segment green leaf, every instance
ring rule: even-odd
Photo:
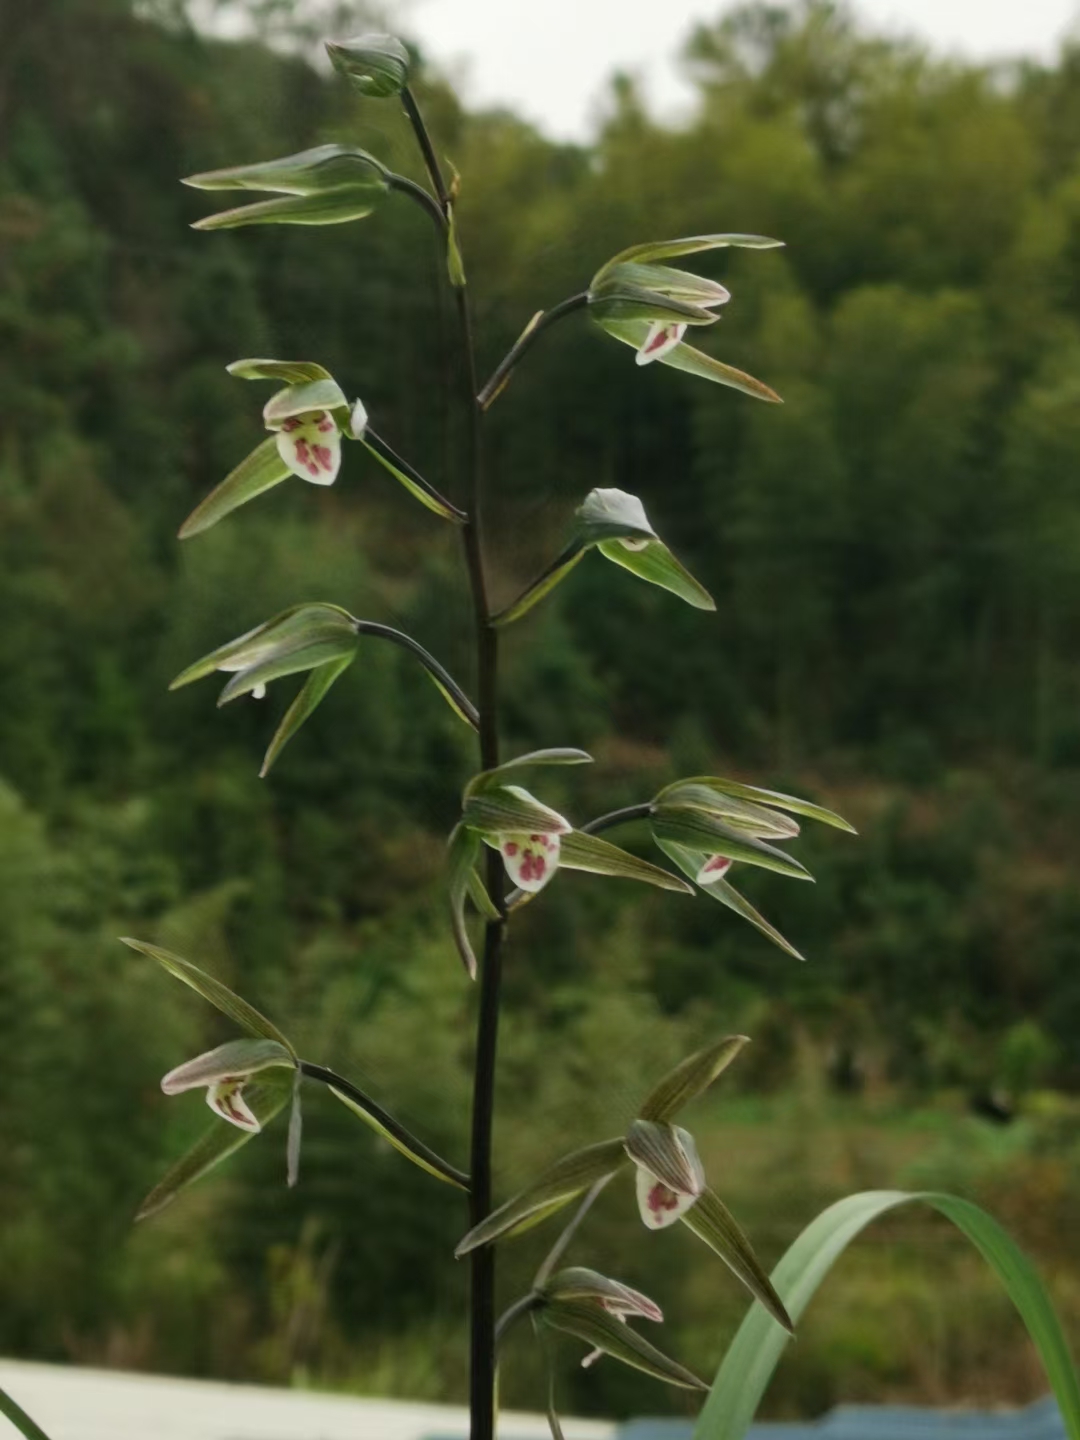
[[[49,1440],[48,1436],[4,1390],[0,1387],[0,1414],[4,1415],[27,1440]]]
[[[737,891],[724,878],[718,878],[701,885],[696,879],[702,858],[700,853],[670,842],[657,839],[657,843],[683,871],[698,884],[703,893],[725,905],[750,923],[775,944],[800,961],[806,959],[785,938],[777,929],[773,926]]]
[[[723,793],[700,780],[686,780],[667,786],[658,794],[654,803],[666,801],[703,810],[722,818],[730,828],[744,831],[758,838],[792,839],[800,833],[800,825],[787,815],[759,804],[753,804]]]
[[[459,522],[464,518],[463,513],[451,505],[415,472],[409,473],[392,459],[371,436],[360,436],[365,449],[416,499],[432,512],[445,519],[451,519]]]
[[[725,795],[798,814],[853,834],[858,833],[849,823],[837,814],[807,800],[721,777],[701,776],[679,781],[661,791],[657,799],[667,798],[668,792],[684,785],[703,786],[708,787]]]
[[[514,785],[494,785],[480,792],[465,796],[463,807],[462,820],[465,825],[486,837],[497,838],[506,834],[536,833],[566,835],[572,828],[566,819],[542,803],[521,787]]]
[[[277,729],[266,752],[260,772],[260,779],[265,777],[287,743],[316,709],[334,683],[353,662],[355,654],[348,654],[337,660],[324,664],[313,670],[299,693],[288,708]]]
[[[136,1215],[137,1220],[145,1219],[166,1207],[179,1193],[249,1141],[255,1132],[243,1130],[224,1121],[216,1121],[197,1143],[174,1165],[144,1199]],[[263,1128],[285,1107],[294,1092],[292,1076],[268,1076],[245,1087],[243,1098]]]
[[[583,558],[587,548],[580,539],[574,539],[560,554],[544,572],[512,603],[493,617],[492,622],[496,627],[502,627],[518,619],[550,593]]]
[[[692,887],[662,868],[645,861],[598,836],[580,830],[576,830],[560,839],[560,867],[614,877],[641,881],[663,889],[679,893],[693,893]]]
[[[332,380],[332,375],[323,367],[313,362],[254,358],[235,361],[226,367],[228,373],[234,377],[249,380],[269,380],[281,382],[288,385],[297,385],[319,380]]]
[[[769,1317],[790,1334],[794,1334],[794,1325],[772,1283],[757,1259],[744,1232],[712,1189],[706,1189],[697,1200],[680,1218],[690,1229],[722,1258],[736,1276],[763,1306]]]
[[[708,1386],[690,1371],[655,1347],[626,1323],[608,1312],[600,1302],[586,1299],[551,1300],[540,1309],[538,1317],[541,1324],[573,1336],[630,1366],[665,1382],[687,1389],[707,1390]]]
[[[345,395],[336,381],[332,377],[315,379],[287,386],[275,394],[264,406],[263,419],[268,429],[281,429],[284,422],[293,417],[318,411],[345,412],[339,422],[343,429],[348,419],[349,406]]]
[[[284,196],[222,211],[193,222],[192,228],[203,231],[238,228],[254,224],[288,224],[319,226],[343,223],[367,217],[374,211],[375,203],[369,189],[352,188],[332,191],[322,194]]]
[[[614,1173],[628,1162],[621,1137],[593,1145],[574,1152],[554,1164],[535,1181],[491,1214],[464,1237],[454,1253],[458,1258],[483,1245],[491,1243],[517,1229],[521,1223],[540,1212],[553,1213],[599,1180]]]
[[[210,528],[232,511],[285,480],[291,473],[277,451],[276,437],[271,436],[246,457],[189,515],[179,530],[179,539],[186,539]]]
[[[504,776],[519,769],[537,765],[572,765],[592,763],[592,756],[580,749],[569,747],[551,747],[527,753],[502,763],[492,769],[480,772],[469,781],[463,793],[467,797],[501,784]]]
[[[869,1223],[901,1206],[913,1203],[929,1205],[954,1223],[986,1259],[1019,1313],[1040,1356],[1071,1440],[1080,1440],[1080,1385],[1062,1328],[1036,1269],[994,1218],[964,1199],[936,1192],[875,1191],[848,1196],[822,1212],[791,1245],[774,1270],[771,1279],[797,1322],[836,1260]],[[762,1311],[751,1308],[728,1349],[695,1428],[694,1440],[743,1440],[789,1337]]]
[[[707,1089],[735,1058],[749,1039],[742,1035],[732,1035],[696,1052],[681,1062],[658,1083],[648,1095],[637,1112],[643,1121],[670,1122],[683,1107]]]
[[[389,34],[371,33],[348,40],[336,42],[326,42],[326,49],[335,68],[342,74],[367,98],[387,98],[400,93],[407,83],[410,63],[408,51],[399,39]]]
[[[682,565],[662,541],[655,539],[645,543],[643,548],[630,548],[626,542],[618,540],[599,542],[598,549],[605,558],[635,574],[639,577],[674,594],[696,608],[712,611],[716,610],[715,602],[709,593]]]
[[[367,1108],[355,1098],[330,1085],[329,1089],[336,1098],[413,1163],[429,1174],[460,1189],[466,1189],[461,1176],[451,1170],[432,1152],[377,1106]]]
[[[780,397],[769,387],[759,380],[682,342],[658,358],[657,362],[735,389],[758,399],[773,403],[782,403]],[[649,327],[646,321],[602,321],[601,326],[615,338],[637,350],[645,340]]]
[[[600,278],[609,274],[615,267],[630,263],[648,264],[666,259],[722,248],[734,247],[756,249],[782,248],[784,242],[766,237],[746,234],[731,233],[688,237],[660,242],[647,242],[630,247],[614,256],[597,274],[593,282],[594,287]]]
[[[121,937],[123,943],[161,964],[168,972],[194,990],[210,1003],[252,1035],[277,1042],[296,1060],[296,1051],[288,1040],[276,1026],[246,1001],[218,980],[187,960],[165,949],[127,937]]]
[[[796,879],[813,880],[806,868],[786,853],[752,836],[737,833],[719,819],[702,810],[661,803],[654,806],[651,819],[654,836],[658,843],[669,841],[705,855],[716,854],[772,870]]]
[[[291,196],[311,196],[348,189],[386,189],[386,168],[374,157],[361,149],[337,144],[326,144],[273,160],[203,172],[185,178],[181,183],[205,191],[232,190],[264,191]]]

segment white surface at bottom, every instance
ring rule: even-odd
[[[0,1385],[41,1427],[52,1440],[425,1440],[468,1436],[468,1417],[464,1408],[307,1392],[0,1359]],[[541,1416],[502,1411],[499,1426],[500,1440],[550,1440],[546,1419]],[[609,1423],[563,1419],[567,1440],[610,1440],[615,1428]],[[18,1432],[0,1415],[0,1438],[13,1440]]]

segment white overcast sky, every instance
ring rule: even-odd
[[[394,9],[401,23],[456,80],[470,104],[507,104],[553,137],[577,139],[587,137],[610,75],[618,68],[639,74],[651,104],[661,115],[676,115],[687,97],[675,61],[682,42],[696,23],[714,21],[729,5],[722,0],[399,0]],[[1064,33],[1079,19],[1080,0],[861,0],[856,10],[877,27],[926,39],[938,50],[977,59],[1027,54],[1050,59]]]

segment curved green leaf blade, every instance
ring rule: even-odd
[[[274,1041],[283,1046],[293,1058],[297,1058],[295,1049],[278,1028],[246,1001],[218,980],[184,958],[160,947],[128,937],[121,937],[122,943],[162,965],[168,972],[194,990],[206,1000],[252,1035]]]
[[[609,1176],[629,1162],[624,1150],[623,1141],[620,1137],[578,1150],[558,1161],[531,1184],[496,1210],[466,1235],[454,1251],[458,1258],[475,1249],[516,1231],[520,1224],[538,1212],[553,1213],[599,1180]]]
[[[838,814],[805,799],[720,777],[700,776],[678,781],[662,790],[656,799],[667,798],[669,793],[683,786],[704,786],[728,796],[801,815],[853,834],[858,833],[853,826]]]
[[[145,1198],[136,1214],[136,1220],[145,1219],[166,1207],[179,1193],[253,1138],[254,1132],[241,1129],[224,1121],[215,1121],[211,1127],[181,1159],[173,1165],[162,1179]],[[289,1077],[270,1077],[246,1086],[244,1092],[245,1101],[263,1128],[286,1106],[293,1093],[293,1078]]]
[[[792,878],[812,881],[812,877],[801,863],[777,848],[753,837],[733,830],[717,818],[702,810],[662,803],[655,806],[651,818],[654,837],[663,849],[663,842],[668,841],[705,855],[716,854],[771,870]]]
[[[774,1269],[772,1279],[793,1318],[798,1321],[836,1260],[870,1222],[909,1202],[927,1204],[951,1220],[984,1256],[1018,1311],[1041,1358],[1071,1440],[1080,1440],[1080,1384],[1065,1336],[1036,1269],[998,1222],[972,1203],[951,1195],[932,1192],[871,1191],[845,1197],[821,1213],[796,1239]],[[695,1428],[694,1440],[743,1440],[789,1338],[763,1311],[750,1309],[725,1356]]]
[[[732,886],[723,877],[701,884],[696,879],[702,859],[700,852],[657,838],[656,843],[699,887],[703,893],[723,904],[745,919],[776,945],[802,962],[806,958]]]
[[[695,1203],[680,1217],[683,1223],[718,1254],[764,1308],[763,1312],[788,1334],[794,1334],[794,1325],[779,1295],[756,1257],[744,1232],[716,1194],[707,1188]]]
[[[493,617],[492,624],[499,628],[520,618],[555,588],[585,556],[586,548],[579,538],[570,543],[541,575],[529,585],[517,599]]]
[[[541,1324],[570,1335],[653,1377],[682,1388],[707,1391],[708,1386],[688,1369],[666,1355],[623,1321],[608,1312],[596,1301],[570,1298],[550,1301],[538,1312]]]
[[[27,1440],[49,1440],[48,1436],[14,1400],[7,1392],[0,1388],[0,1414],[4,1415]]]
[[[694,1053],[669,1072],[650,1092],[640,1107],[638,1113],[640,1119],[658,1122],[670,1122],[683,1107],[706,1090],[736,1057],[745,1044],[749,1043],[749,1036],[731,1035]]]
[[[598,836],[582,831],[576,830],[561,838],[560,867],[614,877],[641,881],[672,892],[693,894],[693,888],[670,872],[643,860]]]
[[[667,365],[685,372],[738,390],[754,398],[772,403],[782,403],[781,398],[770,387],[753,377],[706,354],[683,342],[659,357],[656,363]],[[637,350],[641,347],[648,333],[648,323],[643,321],[601,321],[602,327],[615,338]]]
[[[604,557],[648,582],[669,591],[698,609],[716,611],[716,603],[708,592],[685,568],[662,541],[656,539],[646,542],[643,548],[628,548],[626,544],[618,540],[600,541],[597,548]]]
[[[203,231],[237,228],[254,224],[290,224],[319,226],[343,223],[368,217],[376,206],[369,189],[352,188],[308,195],[288,195],[222,211],[193,222],[192,228]]]
[[[451,505],[415,472],[411,474],[396,463],[379,445],[372,443],[370,439],[360,436],[365,449],[416,499],[432,512],[443,518],[460,522],[464,518],[463,513]]]
[[[319,705],[331,687],[355,659],[354,652],[320,666],[312,671],[304,685],[285,713],[268,747],[259,773],[261,778],[265,777],[280,754],[283,748]]]
[[[234,510],[288,478],[291,473],[279,454],[275,437],[271,436],[257,447],[192,511],[183,523],[178,533],[180,539],[186,539],[210,528]]]
[[[458,1172],[452,1170],[431,1151],[378,1107],[366,1108],[353,1097],[330,1085],[329,1089],[335,1097],[403,1155],[422,1170],[438,1179],[461,1189],[468,1189],[464,1179]]]

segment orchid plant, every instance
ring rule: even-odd
[[[458,529],[475,620],[476,698],[415,638],[377,622],[356,617],[334,599],[304,601],[194,661],[173,682],[174,688],[220,672],[228,677],[218,703],[266,695],[268,685],[293,675],[305,677],[269,742],[260,773],[266,774],[368,640],[397,644],[417,659],[478,745],[477,773],[463,780],[460,818],[447,840],[448,941],[479,988],[469,1156],[463,1168],[441,1157],[351,1081],[303,1058],[275,1024],[195,963],[141,940],[126,942],[219,1008],[244,1034],[173,1068],[161,1082],[167,1095],[203,1088],[214,1117],[210,1130],[147,1197],[140,1214],[151,1215],[289,1108],[286,1179],[294,1185],[300,1169],[302,1083],[320,1085],[430,1176],[464,1192],[469,1218],[457,1252],[469,1260],[471,1440],[494,1440],[498,1342],[517,1320],[528,1316],[541,1340],[553,1330],[585,1343],[585,1365],[603,1353],[679,1387],[705,1390],[704,1382],[633,1329],[630,1320],[662,1321],[660,1307],[630,1286],[582,1266],[558,1268],[600,1191],[621,1172],[633,1173],[640,1219],[650,1233],[680,1221],[725,1264],[761,1312],[786,1335],[794,1329],[788,1308],[739,1224],[709,1185],[692,1135],[675,1120],[735,1060],[747,1037],[723,1036],[654,1084],[626,1131],[560,1158],[513,1197],[496,1203],[492,1181],[493,1108],[503,955],[516,909],[539,898],[561,869],[631,880],[686,897],[700,892],[720,902],[785,951],[799,953],[729,882],[734,867],[750,864],[799,881],[811,876],[785,846],[800,835],[797,816],[850,832],[846,820],[812,802],[719,776],[686,777],[641,801],[576,825],[542,799],[545,770],[589,763],[585,751],[559,746],[513,757],[502,755],[497,682],[501,632],[541,603],[593,549],[620,569],[703,612],[716,610],[712,598],[660,539],[640,498],[614,488],[593,489],[571,519],[568,543],[516,598],[494,607],[482,528],[483,419],[546,328],[579,312],[634,351],[638,367],[657,362],[772,404],[779,398],[767,385],[685,342],[688,331],[713,326],[731,297],[724,285],[666,262],[736,247],[759,251],[781,243],[758,235],[719,233],[635,245],[602,265],[584,289],[536,315],[484,385],[476,375],[470,296],[457,224],[458,180],[448,183],[410,84],[410,54],[390,35],[369,35],[327,46],[334,65],[368,102],[399,102],[415,135],[428,184],[400,176],[357,147],[329,144],[283,158],[195,175],[184,182],[198,189],[270,196],[213,214],[195,225],[208,231],[266,224],[331,225],[367,218],[396,193],[418,206],[439,237],[458,330],[463,439],[459,480],[451,500],[375,432],[366,407],[319,364],[306,360],[242,359],[227,367],[235,377],[279,386],[261,410],[266,436],[183,522],[180,538],[198,536],[292,476],[320,487],[353,480],[348,441],[373,459],[437,519]],[[579,1206],[526,1293],[496,1321],[496,1247],[576,1199]],[[602,838],[601,832],[631,824],[641,827],[675,871]],[[519,782],[534,775],[539,797]]]

